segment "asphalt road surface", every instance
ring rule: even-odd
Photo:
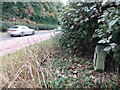
[[[9,35],[5,34],[0,36],[1,39],[0,44],[0,56],[11,53],[17,50],[21,50],[20,49],[36,43],[39,43],[40,42],[48,39],[55,36],[55,35],[59,33],[60,32],[56,32],[51,30],[49,31],[40,31],[35,33],[37,34],[28,36],[20,37],[10,37]]]
[[[12,37],[6,33],[2,34],[0,36],[0,41],[3,41],[12,39],[17,38],[22,38],[19,36]],[[36,30],[35,35],[41,35],[49,33],[56,32],[52,30],[44,30],[42,31],[37,31]],[[25,37],[27,37],[26,35]]]

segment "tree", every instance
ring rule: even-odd
[[[56,2],[57,3],[53,2],[43,2],[45,3],[41,2],[14,2],[16,3],[12,2],[2,2],[2,19],[5,20],[8,18],[10,18],[17,17],[21,19],[26,18],[37,23],[52,23],[56,24],[58,22],[56,13],[58,13],[58,9],[61,8],[57,6],[60,5],[61,7],[61,4]],[[54,15],[54,19],[53,17]]]

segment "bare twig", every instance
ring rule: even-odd
[[[21,73],[24,67],[24,65],[22,65],[22,66],[17,72],[10,84],[9,84],[7,88],[11,88],[10,87],[15,81]]]

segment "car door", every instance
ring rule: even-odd
[[[22,32],[24,32],[24,34],[29,34],[29,28],[26,26],[22,26],[21,29],[22,27]]]
[[[27,34],[31,34],[31,31],[29,27],[25,26]]]

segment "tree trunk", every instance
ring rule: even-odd
[[[106,55],[107,53],[104,51],[103,50],[105,47],[105,45],[97,45],[95,49],[94,57],[93,61],[94,65],[93,63],[94,67],[94,70],[99,71],[104,71],[105,67],[105,63]]]

